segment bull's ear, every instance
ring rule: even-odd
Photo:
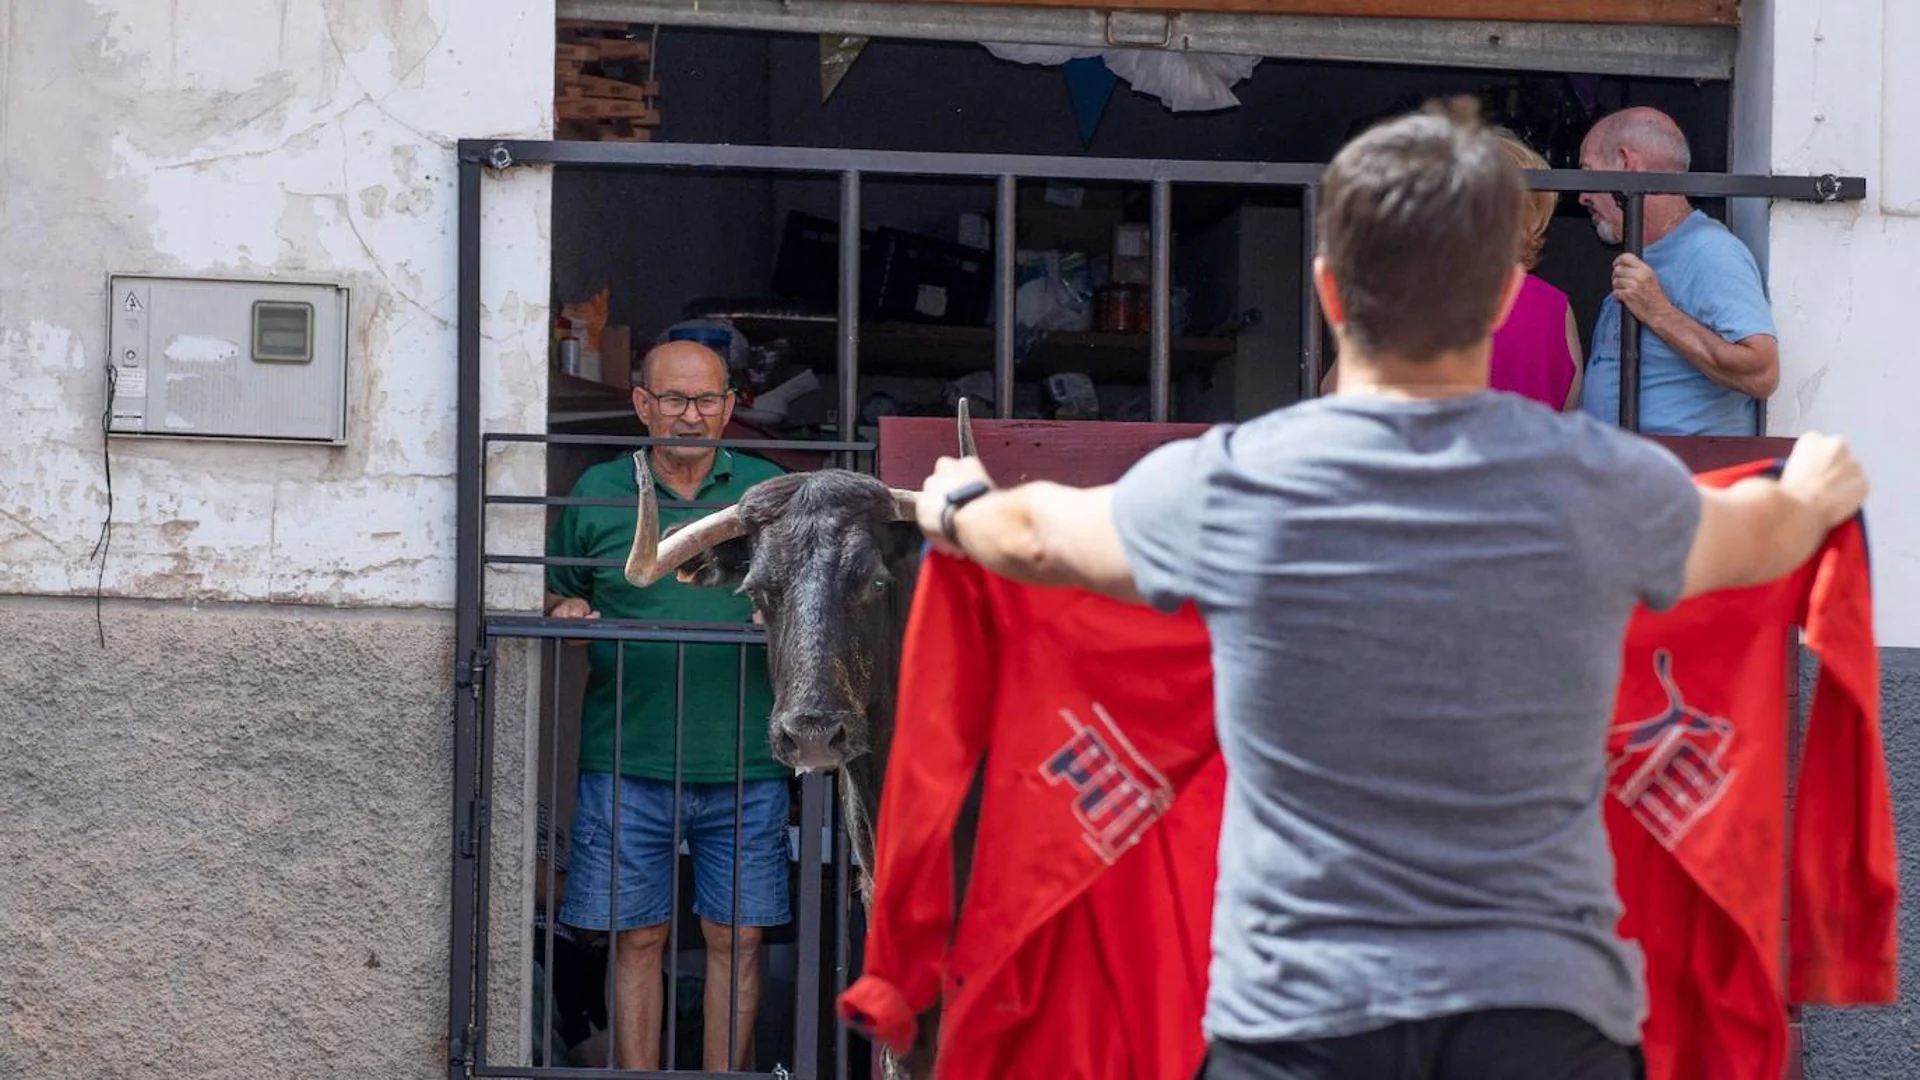
[[[680,567],[676,575],[681,582],[703,587],[718,587],[737,588],[744,579],[751,561],[752,541],[750,537],[739,537],[716,545],[698,554]]]

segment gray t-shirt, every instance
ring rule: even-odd
[[[1194,601],[1211,631],[1220,737],[1229,768],[1206,1025],[1209,1036],[1248,1041],[1335,1037],[1403,1021],[1487,1007],[1570,1009],[1619,1043],[1637,1043],[1645,1008],[1640,952],[1615,933],[1620,910],[1602,815],[1605,734],[1615,697],[1626,623],[1637,601],[1662,609],[1677,601],[1700,509],[1689,471],[1662,447],[1579,415],[1560,415],[1518,397],[1493,391],[1433,402],[1333,396],[1157,449],[1128,472],[1114,491],[1114,514],[1139,590],[1162,610]]]

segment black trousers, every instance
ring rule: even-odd
[[[1614,1043],[1585,1021],[1564,1011],[1536,1009],[1497,1009],[1402,1023],[1350,1036],[1326,1039],[1265,1043],[1213,1042],[1196,1080],[1644,1080],[1644,1065],[1639,1049]]]

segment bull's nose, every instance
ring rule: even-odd
[[[775,723],[771,734],[773,756],[784,764],[797,769],[832,769],[844,764],[850,755],[852,741],[845,720],[824,717],[799,717]]]

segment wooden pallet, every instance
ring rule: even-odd
[[[649,78],[650,43],[629,38],[629,23],[563,19],[557,21],[555,80],[555,117],[558,138],[591,141],[649,141],[661,121],[659,83]]]

